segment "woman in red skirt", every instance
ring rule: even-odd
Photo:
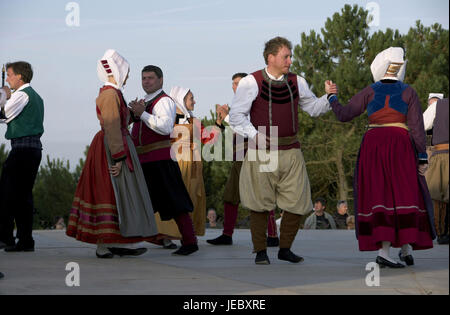
[[[80,241],[97,245],[96,255],[100,258],[111,258],[115,255],[140,255],[146,252],[146,248],[132,248],[133,244],[144,241],[154,241],[158,234],[151,201],[137,154],[127,128],[129,119],[129,112],[120,89],[126,84],[129,72],[129,63],[114,50],[108,50],[98,64],[98,74],[100,79],[104,84],[96,101],[97,117],[100,121],[101,129],[94,138],[90,146],[82,173],[78,183],[70,215],[66,234]]]
[[[383,267],[403,268],[404,264],[398,262],[390,257],[389,252],[390,247],[401,248],[399,255],[401,261],[405,261],[407,265],[413,265],[414,261],[410,251],[410,246],[414,250],[432,249],[435,236],[431,201],[424,176],[428,163],[426,151],[426,138],[421,107],[417,94],[413,88],[402,82],[405,74],[406,63],[403,58],[404,52],[402,48],[392,47],[378,54],[371,66],[372,72],[376,83],[367,87],[351,99],[348,105],[344,107],[339,103],[336,96],[330,97],[330,104],[337,118],[343,122],[347,122],[367,111],[369,119],[369,128],[363,139],[358,158],[354,181],[356,228],[360,251],[379,251],[376,262]]]

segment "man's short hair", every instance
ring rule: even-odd
[[[274,55],[278,55],[277,54],[282,47],[285,46],[289,49],[292,50],[292,43],[288,40],[285,38],[281,37],[277,37],[272,39],[265,43],[264,56],[264,58],[267,66],[268,62],[268,58],[270,54]]]
[[[157,76],[159,79],[163,77],[163,73],[161,69],[159,67],[152,65],[148,65],[143,68],[142,73],[147,72],[154,72]]]
[[[6,65],[6,69],[12,68],[13,72],[17,75],[21,75],[21,78],[24,83],[30,83],[33,77],[33,73],[32,66],[27,62],[21,61],[17,61],[19,62],[7,63]]]
[[[348,202],[344,200],[340,200],[339,202],[338,200],[337,207],[338,209],[342,204],[349,205],[346,203]]]
[[[244,78],[249,74],[245,73],[237,73],[232,76],[232,80],[235,80],[237,78]]]
[[[314,204],[320,202],[322,205],[323,206],[325,207],[327,202],[326,201],[324,198],[320,197],[318,198],[316,198],[314,202]]]

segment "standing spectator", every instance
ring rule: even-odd
[[[314,213],[307,218],[305,222],[304,229],[336,229],[336,224],[332,216],[325,211],[326,205],[326,200],[322,198],[317,198],[314,204]]]
[[[348,205],[346,201],[344,200],[340,200],[337,204],[337,210],[334,214],[333,217],[335,221],[336,225],[338,229],[347,229],[347,223],[346,221],[349,215],[348,214]]]
[[[347,229],[350,230],[354,230],[355,228],[355,216],[351,215],[347,217],[346,221]]]

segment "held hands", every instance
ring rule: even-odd
[[[5,91],[7,99],[8,100],[9,100],[11,96],[11,91],[9,87],[8,86],[5,86],[1,88]]]
[[[223,121],[228,114],[229,112],[229,108],[227,104],[221,106],[221,105],[216,104],[216,110],[217,118],[216,122],[220,125],[221,125]]]
[[[330,80],[326,80],[328,81],[325,81],[325,88],[326,94],[338,94],[338,89],[337,85]]]
[[[109,168],[110,174],[114,177],[115,177],[119,176],[121,169],[122,162],[117,162],[117,163]]]
[[[130,102],[129,105],[130,110],[131,110],[136,117],[140,117],[145,110],[145,101],[143,100],[142,99],[138,101],[137,97],[136,99]]]
[[[418,169],[418,171],[421,176],[425,176],[425,174],[428,169],[428,164],[419,164]]]

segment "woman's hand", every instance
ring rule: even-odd
[[[109,168],[110,174],[114,177],[116,177],[120,175],[121,168],[122,162],[117,162],[117,163]]]

